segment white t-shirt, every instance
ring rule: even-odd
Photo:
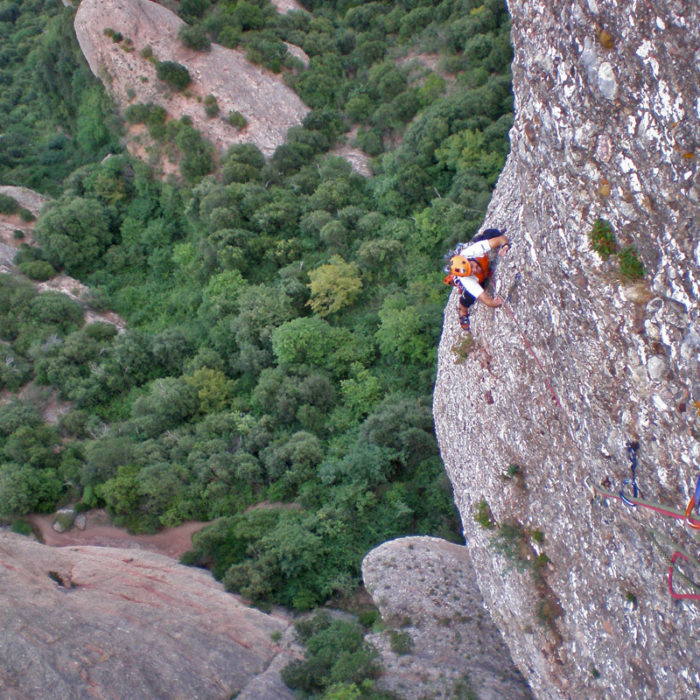
[[[456,253],[468,258],[478,258],[483,256],[491,250],[490,240],[482,240],[477,242],[461,244],[456,248]],[[480,285],[476,276],[470,275],[455,278],[462,289],[473,297],[478,298],[484,291],[483,287]]]

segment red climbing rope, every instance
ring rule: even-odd
[[[673,588],[672,579],[676,559],[681,558],[687,561],[691,560],[682,553],[677,550],[671,557],[668,576],[668,589],[671,596],[675,599],[681,599],[700,600],[700,594],[684,594],[675,592]]]
[[[545,382],[555,401],[561,410],[565,413],[564,409],[548,378],[545,370],[530,343],[529,343],[516,318],[505,299],[502,306],[507,312],[515,324],[526,346],[532,355],[543,374]]]
[[[683,511],[670,508],[649,502],[637,497],[628,497],[604,490],[598,486],[592,486],[586,478],[583,485],[594,495],[598,495],[608,498],[614,498],[633,505],[648,509],[666,516],[685,521],[690,526],[700,530],[700,519],[695,518],[688,515]]]

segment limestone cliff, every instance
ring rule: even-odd
[[[279,671],[292,659],[283,640],[293,632],[287,620],[247,607],[225,591],[207,572],[186,567],[163,555],[131,549],[82,546],[50,548],[19,536],[0,531],[0,619],[4,622],[0,641],[0,684],[3,700],[22,700],[52,697],[77,699],[102,697],[135,698],[245,698],[249,700],[283,700],[294,696],[282,682]]]
[[[488,211],[486,226],[507,226],[514,247],[498,264],[494,279],[498,292],[511,294],[509,307],[493,310],[482,306],[472,313],[473,342],[465,341],[457,323],[454,295],[447,304],[434,400],[438,439],[463,522],[465,535],[482,597],[537,698],[688,698],[700,696],[699,603],[691,601],[674,602],[667,589],[668,559],[677,546],[698,557],[698,538],[679,521],[642,508],[628,508],[618,500],[593,499],[582,482],[608,483],[614,493],[631,474],[626,442],[639,441],[637,479],[644,499],[682,510],[688,502],[700,462],[700,333],[697,302],[700,289],[699,189],[697,175],[699,127],[700,5],[692,0],[635,0],[622,4],[608,0],[511,0],[515,113],[510,155]],[[614,255],[604,261],[592,248],[588,235],[597,220],[607,220],[621,250],[632,245],[647,271],[639,283],[624,278],[624,256]],[[700,566],[687,565],[687,572],[700,582]],[[677,586],[697,591],[678,577]]]

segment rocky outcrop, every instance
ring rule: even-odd
[[[268,157],[283,142],[288,128],[298,125],[309,111],[296,94],[284,84],[280,77],[247,61],[243,52],[212,44],[210,51],[194,51],[184,46],[177,35],[184,22],[168,9],[149,0],[82,0],[77,11],[74,25],[78,42],[93,73],[100,78],[120,109],[124,109],[130,105],[150,102],[163,106],[171,118],[190,117],[194,128],[203,132],[221,153],[234,143],[253,143]],[[157,78],[155,64],[141,53],[149,46],[153,57],[160,61],[172,61],[185,65],[193,81],[184,93],[174,91]],[[216,97],[221,117],[207,118],[203,99],[209,95]],[[249,123],[241,132],[224,119],[232,111],[239,111]],[[112,41],[115,33],[122,34],[122,41]]]
[[[626,443],[639,441],[637,477],[644,499],[684,509],[700,462],[700,333],[697,302],[700,289],[699,189],[697,175],[700,97],[697,78],[700,13],[699,4],[680,0],[638,0],[623,5],[609,0],[511,0],[515,115],[510,154],[484,224],[508,227],[514,248],[500,261],[494,278],[498,291],[512,294],[506,309],[477,308],[472,314],[473,343],[461,338],[452,298],[446,309],[434,402],[437,436],[462,518],[465,537],[485,603],[537,698],[687,698],[700,696],[700,655],[696,641],[700,607],[692,602],[673,603],[666,588],[669,557],[676,547],[698,555],[698,540],[676,520],[613,500],[593,499],[582,483],[609,483],[615,493],[631,475]],[[592,249],[588,235],[597,219],[608,221],[620,249],[632,245],[647,269],[642,281],[629,283],[620,272],[620,256],[603,261]],[[686,570],[699,581],[700,565]]]
[[[207,572],[179,565],[176,561],[157,554],[135,550],[82,546],[50,548],[17,535],[0,532],[0,618],[4,626],[0,641],[0,686],[4,700],[52,697],[76,699],[102,697],[129,698],[244,698],[248,700],[292,700],[293,694],[282,682],[278,671],[292,659],[284,641],[293,631],[286,619],[246,607],[225,591]]]
[[[400,697],[415,700],[425,698],[450,700],[457,697],[468,697],[469,690],[481,700],[526,700],[532,697],[522,676],[515,668],[499,632],[485,611],[466,548],[432,537],[407,537],[385,543],[370,552],[363,561],[362,572],[365,584],[389,629],[366,637],[381,653],[384,670],[378,686],[394,692]]]

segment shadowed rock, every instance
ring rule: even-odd
[[[362,563],[363,579],[389,630],[366,638],[381,651],[384,670],[379,686],[396,692],[400,697],[415,700],[428,697],[435,700],[462,697],[470,690],[481,700],[528,700],[532,696],[520,672],[516,669],[500,634],[485,610],[466,547],[429,537],[407,537],[387,542],[371,551]],[[404,654],[395,652],[397,636],[402,634],[405,642]]]

